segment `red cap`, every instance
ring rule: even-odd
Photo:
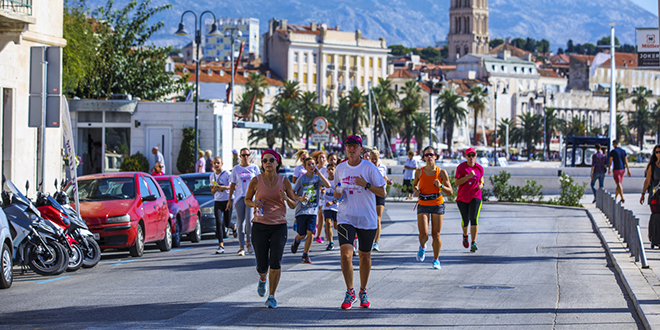
[[[474,153],[476,156],[476,151],[475,149],[470,147],[470,148],[467,149],[464,154],[467,155],[471,153]]]

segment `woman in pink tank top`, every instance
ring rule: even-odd
[[[287,178],[277,174],[281,164],[281,156],[273,150],[265,150],[262,155],[262,163],[261,174],[251,179],[245,198],[245,205],[255,208],[255,216],[252,221],[252,242],[257,263],[257,271],[260,277],[257,292],[262,298],[266,293],[266,281],[270,277],[269,290],[269,296],[265,304],[269,308],[276,308],[277,304],[274,296],[281,274],[281,261],[287,238],[286,202],[291,209],[295,208],[297,203],[291,184]]]

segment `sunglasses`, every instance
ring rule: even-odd
[[[244,157],[248,157],[251,155],[249,154],[242,154],[239,156]]]
[[[262,163],[274,163],[276,160],[277,159],[272,157],[270,158],[264,158],[262,159]]]
[[[476,157],[476,154],[468,154],[467,157],[472,158],[472,157]]]
[[[155,166],[158,168],[163,168],[163,166]]]
[[[653,153],[657,154],[660,154],[660,150],[656,151]]]
[[[221,162],[215,162],[212,164],[221,164]]]
[[[433,157],[436,155],[432,153],[427,153],[429,154],[424,154],[424,157]]]

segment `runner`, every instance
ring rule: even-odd
[[[405,164],[404,167],[403,184],[404,190],[408,192],[407,200],[413,200],[413,193],[412,184],[414,177],[415,172],[417,169],[417,162],[413,159],[415,152],[411,150],[408,153],[408,159]]]
[[[227,209],[229,202],[230,176],[228,172],[222,170],[223,163],[221,157],[215,157],[212,161],[214,172],[211,173],[209,179],[211,183],[211,190],[214,195],[214,209],[216,233],[216,237],[218,241],[219,246],[215,254],[221,254],[225,252],[223,243],[225,228],[233,230],[234,237],[237,237],[237,230],[235,226],[231,221],[231,215],[232,211],[231,206]]]
[[[338,202],[334,195],[334,189],[331,187],[325,189],[324,197],[323,212],[323,217],[325,224],[326,232],[326,236],[329,243],[326,248],[326,251],[330,251],[334,250],[333,235],[333,227],[337,230],[337,208]],[[334,163],[329,163],[327,166],[327,171],[328,175],[327,179],[331,182],[334,181],[334,177],[336,166]]]
[[[338,164],[338,157],[336,153],[330,153],[327,157],[327,162],[329,163]]]
[[[281,276],[281,262],[285,245],[287,240],[287,226],[285,201],[292,210],[296,205],[295,197],[290,183],[288,179],[277,173],[281,166],[281,156],[273,150],[265,150],[262,155],[262,173],[251,179],[245,198],[245,203],[248,207],[257,209],[252,228],[252,237],[254,241],[255,255],[259,277],[257,292],[259,296],[264,297],[266,293],[266,282],[269,277],[269,295],[265,303],[267,308],[277,308],[277,303],[274,296]]]
[[[476,244],[476,240],[478,229],[478,220],[482,202],[482,189],[484,184],[483,171],[483,167],[476,163],[476,150],[473,148],[468,148],[465,152],[467,160],[457,166],[455,177],[455,182],[458,187],[457,204],[462,218],[463,240],[463,246],[466,248],[470,247],[470,251],[475,253],[478,249]],[[470,232],[472,242],[470,246],[468,242],[468,227],[471,223]]]
[[[298,178],[293,188],[296,198],[299,202],[296,207],[295,217],[298,224],[298,230],[291,247],[291,252],[295,254],[301,241],[305,239],[304,249],[302,259],[302,263],[312,263],[308,255],[314,235],[314,231],[316,227],[316,221],[317,213],[321,199],[321,186],[330,187],[330,183],[324,176],[319,173],[313,158],[307,158],[302,162],[305,166],[306,174]]]
[[[230,183],[229,196],[234,196],[233,205],[237,215],[237,225],[239,245],[238,256],[245,256],[245,247],[247,244],[247,254],[253,253],[250,240],[251,230],[251,223],[253,216],[254,210],[245,204],[245,198],[248,186],[252,179],[261,173],[260,169],[256,165],[250,164],[250,152],[249,148],[242,148],[240,151],[240,164],[235,166],[232,171]],[[232,203],[228,203],[225,209],[228,210],[232,207]]]
[[[299,161],[302,163],[296,167],[295,167],[292,179],[292,182],[294,185],[298,178],[306,173],[303,162],[304,160],[305,159],[309,157],[308,151],[304,150],[300,150],[294,155],[296,162]]]
[[[344,198],[339,205],[337,217],[338,225],[338,235],[341,253],[341,266],[347,289],[341,309],[350,309],[357,298],[353,287],[352,245],[356,233],[359,241],[360,306],[364,308],[370,307],[367,295],[367,288],[371,266],[371,251],[378,226],[377,219],[375,197],[377,195],[382,197],[386,195],[385,180],[372,162],[361,160],[362,146],[362,139],[358,136],[352,135],[347,138],[344,144],[348,157],[348,161],[337,165],[334,183],[334,198]],[[340,183],[341,190],[336,188]]]
[[[315,152],[311,155],[315,160],[320,174],[327,178],[328,177],[326,165],[327,163],[326,161],[327,157],[326,152],[322,150]],[[323,213],[322,209],[323,205],[322,200],[319,204],[317,216],[317,227],[315,231],[316,236],[315,240],[319,243],[323,243],[323,239],[321,238],[321,234],[323,230],[323,226],[325,222],[323,217]],[[320,193],[325,194],[325,190],[323,187]],[[326,239],[330,239],[327,236]]]
[[[422,154],[426,165],[420,169],[415,171],[415,177],[413,185],[414,193],[419,196],[417,210],[417,214],[420,246],[417,255],[417,260],[423,262],[425,258],[426,244],[428,240],[429,225],[428,225],[430,219],[431,221],[433,256],[433,269],[441,269],[439,258],[441,247],[440,233],[445,212],[445,207],[443,195],[453,195],[453,190],[447,172],[434,164],[437,157],[436,151],[431,145],[424,149]]]
[[[379,241],[381,230],[381,221],[382,215],[384,211],[385,201],[385,197],[376,196],[376,208],[377,214],[378,226],[372,250],[375,251],[379,251]],[[375,147],[371,150],[370,157],[370,161],[376,166],[388,185],[392,185],[392,181],[387,176],[387,168],[379,162],[380,158],[379,151]]]
[[[628,177],[632,177],[629,167],[627,157],[625,150],[619,148],[619,141],[615,140],[612,143],[613,148],[610,152],[609,156],[608,171],[608,175],[612,173],[616,185],[615,196],[615,202],[619,194],[621,197],[620,203],[625,203],[622,184],[624,173],[627,170]]]

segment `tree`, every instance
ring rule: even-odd
[[[449,89],[444,89],[439,96],[438,99],[439,104],[435,110],[437,125],[443,125],[447,133],[447,144],[450,153],[452,150],[453,132],[455,126],[463,123],[467,115],[467,111],[459,105],[463,101],[463,97],[455,93]]]
[[[639,105],[636,110],[633,114],[629,122],[629,128],[633,128],[637,131],[637,136],[638,146],[643,150],[644,136],[645,132],[649,130],[653,129],[653,121],[647,105]]]
[[[566,137],[573,136],[584,136],[586,131],[586,125],[584,121],[578,116],[577,115],[572,117],[570,121],[567,122],[564,128],[563,133]]]
[[[406,140],[406,150],[410,151],[410,144],[412,137],[411,131],[412,121],[412,116],[420,107],[422,102],[421,89],[415,80],[407,80],[402,90],[406,96],[401,101],[401,112],[404,122],[404,137]]]
[[[629,141],[631,137],[631,134],[627,125],[624,123],[623,118],[624,118],[622,114],[617,114],[616,117],[616,137],[617,141],[622,141],[622,137],[624,142],[625,141]],[[605,131],[606,135],[609,135],[609,124],[605,125]]]
[[[565,126],[565,121],[558,117],[556,109],[552,108],[545,108],[544,114],[545,116],[545,130],[546,134],[545,139],[545,154],[550,155],[550,142],[554,134],[558,131]]]
[[[533,114],[530,112],[528,112],[518,116],[520,123],[519,130],[516,131],[517,139],[525,143],[527,154],[535,153],[535,144],[542,141],[543,117],[539,114]]]
[[[284,153],[286,146],[291,146],[290,141],[300,136],[300,128],[296,116],[296,109],[295,101],[289,98],[284,98],[278,101],[277,105],[269,111],[267,118],[271,120],[270,124],[273,124],[273,130],[278,133],[278,134],[281,139],[281,152]]]
[[[574,43],[573,43],[572,39],[569,39],[567,43],[566,53],[574,53],[575,51],[574,47]]]
[[[252,121],[257,117],[258,110],[257,106],[263,106],[262,102],[265,95],[264,90],[268,88],[269,86],[264,76],[257,72],[253,72],[249,74],[245,88],[245,92],[243,94],[240,102],[239,113]]]
[[[197,152],[193,152],[194,148],[194,142],[195,132],[194,128],[183,128],[183,138],[181,144],[181,146],[177,160],[177,168],[180,173],[189,173],[194,172],[194,165],[196,160]]]
[[[302,120],[303,132],[306,138],[306,149],[309,149],[309,142],[313,129],[313,120],[318,116],[317,113],[318,104],[317,103],[317,96],[315,92],[305,91],[297,103],[299,103],[298,108],[299,118]]]
[[[633,99],[632,102],[636,107],[639,111],[639,108],[643,107],[647,107],[649,104],[647,98],[652,96],[652,92],[648,90],[644,86],[634,87],[632,94]]]
[[[337,113],[337,119],[336,121],[337,125],[337,129],[340,133],[341,141],[345,141],[348,136],[352,134],[352,124],[348,118],[350,118],[350,111],[351,111],[349,103],[350,103],[348,97],[341,97],[338,102]]]
[[[564,49],[560,47],[559,49],[558,47],[557,55],[565,54],[564,53]]]
[[[367,110],[365,96],[362,91],[357,88],[353,88],[349,93],[348,98],[348,111],[349,109],[348,117],[344,117],[352,123],[352,130],[353,134],[358,135],[361,133],[360,130],[361,125],[365,124],[368,120]]]
[[[392,138],[394,133],[395,132],[400,130],[402,126],[403,121],[399,115],[395,110],[388,107],[385,107],[380,110],[382,121],[383,119],[382,125],[383,124],[385,132],[387,137]],[[390,146],[390,141],[386,141],[386,145]],[[391,154],[391,147],[387,148]]]
[[[522,49],[526,49],[525,48],[527,41],[524,39],[520,38],[516,38],[512,40],[510,44],[515,47]]]
[[[279,94],[275,98],[275,102],[274,100],[275,105],[285,99],[297,103],[301,96],[300,92],[299,83],[298,81],[284,80],[283,85],[280,89]]]
[[[472,108],[474,113],[474,121],[473,134],[474,140],[473,144],[476,145],[478,141],[477,130],[478,125],[477,124],[479,115],[483,116],[484,109],[485,111],[487,94],[485,90],[480,86],[476,85],[471,87],[469,91],[467,103],[468,107]],[[486,143],[486,141],[483,142]]]
[[[429,115],[422,113],[416,113],[412,115],[411,120],[412,125],[410,135],[416,139],[417,151],[421,154],[423,147],[423,141],[425,136],[429,134]],[[431,136],[430,141],[434,140],[435,136]]]
[[[67,47],[63,47],[63,70],[62,75],[63,93],[66,95],[73,95],[80,85],[84,84],[84,80],[90,73],[95,56],[95,47],[100,41],[98,34],[94,33],[94,25],[92,20],[88,18],[89,10],[86,5],[84,0],[65,0],[64,4],[63,21],[63,36],[67,41]]]
[[[548,40],[544,39],[541,40],[537,42],[535,51],[541,53],[548,53],[550,50],[550,44]]]
[[[495,48],[500,45],[504,43],[504,40],[499,38],[495,38],[497,39],[493,39],[489,42],[489,46],[492,50],[492,48]]]
[[[516,124],[515,117],[514,119],[502,118],[500,124],[498,124],[497,133],[499,137],[506,137],[507,129],[508,124],[509,136],[509,144],[515,144],[519,142],[514,138],[518,136],[518,134],[512,134],[517,129]],[[505,145],[506,139],[504,138],[499,141],[498,145],[501,146]]]

